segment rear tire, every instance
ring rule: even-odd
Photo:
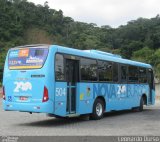
[[[144,109],[144,98],[142,96],[140,100],[140,105],[138,109],[141,113]]]
[[[93,106],[93,111],[90,117],[90,118],[94,120],[98,120],[102,118],[103,117],[104,109],[104,102],[100,99],[96,99]]]

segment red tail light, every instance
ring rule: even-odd
[[[5,99],[5,87],[3,85],[3,92],[2,93],[4,101]]]
[[[49,100],[48,91],[48,89],[44,86],[43,98],[42,102],[45,102]]]

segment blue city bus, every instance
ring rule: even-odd
[[[16,111],[34,113],[44,113],[55,116],[62,117],[70,117],[88,114],[92,119],[101,119],[106,111],[107,112],[122,110],[135,109],[142,111],[144,105],[153,105],[155,102],[155,91],[153,70],[151,65],[122,58],[121,56],[96,50],[81,50],[64,47],[56,45],[26,45],[12,48],[8,51],[5,63],[3,79],[3,107],[5,111]]]

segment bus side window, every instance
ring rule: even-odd
[[[126,82],[127,80],[127,66],[121,65],[120,70],[121,68],[121,82]]]
[[[112,66],[113,70],[113,80],[114,82],[118,82],[118,63],[113,62],[113,68]]]
[[[139,82],[142,83],[147,83],[147,73],[145,68],[139,68]]]
[[[56,80],[64,80],[64,59],[62,55],[58,54],[56,54],[55,65],[55,76]]]
[[[80,67],[81,71],[81,80],[86,81],[97,81],[97,61],[92,59],[81,58],[81,63]]]
[[[98,61],[98,65],[99,77],[99,81],[112,81],[112,62],[104,61]]]
[[[129,66],[128,69],[128,81],[132,83],[132,82],[137,83],[138,81],[138,67],[134,66]]]

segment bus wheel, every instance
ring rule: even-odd
[[[100,99],[96,99],[93,106],[93,111],[91,115],[91,119],[98,120],[102,118],[103,117],[104,109],[104,102]]]
[[[140,102],[139,110],[141,113],[144,109],[144,99],[145,98],[141,97]]]

